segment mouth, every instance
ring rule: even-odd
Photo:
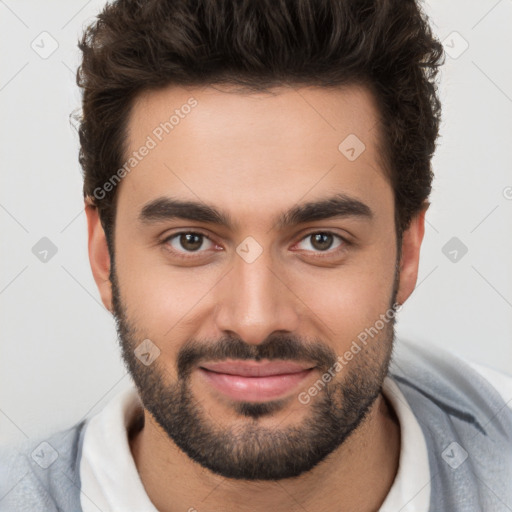
[[[204,364],[199,368],[199,372],[208,384],[219,392],[234,400],[260,402],[280,398],[289,394],[314,371],[315,367],[310,364],[303,364],[286,361],[271,361],[263,362],[241,361],[226,361]]]

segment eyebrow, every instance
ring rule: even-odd
[[[279,216],[275,224],[278,229],[282,229],[304,223],[335,218],[360,218],[366,220],[372,220],[375,216],[370,207],[358,199],[344,194],[338,194],[321,200],[296,205]],[[232,231],[236,229],[237,224],[229,214],[202,202],[186,201],[170,197],[159,197],[145,204],[141,210],[138,219],[141,224],[148,225],[168,220],[181,219],[199,222],[209,223],[225,227]]]

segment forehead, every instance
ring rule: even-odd
[[[237,209],[240,213],[247,211],[258,212],[260,220],[279,206],[294,205],[303,198],[308,200],[338,193],[343,193],[367,202],[392,201],[392,191],[380,163],[378,144],[378,113],[373,96],[364,88],[354,86],[341,88],[282,87],[266,92],[252,93],[236,91],[232,88],[216,86],[185,88],[174,86],[140,95],[133,106],[127,128],[127,147],[126,162],[130,160],[132,164],[119,186],[118,208],[135,220],[135,216],[148,201],[166,195]]]

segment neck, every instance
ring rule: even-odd
[[[336,512],[353,511],[368,512],[378,510],[389,491],[397,472],[400,449],[400,430],[398,420],[390,404],[381,393],[365,419],[341,446],[314,468],[296,478],[273,481],[253,481],[229,479],[213,473],[191,460],[174,443],[146,411],[144,427],[129,440],[134,460],[147,494],[159,512],[169,512],[177,510],[208,510],[212,512],[235,509],[241,512],[263,512],[270,509],[274,512],[283,512],[295,509],[298,503],[308,511]]]

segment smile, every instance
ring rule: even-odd
[[[280,398],[290,393],[297,388],[299,384],[309,376],[314,369],[311,365],[303,365],[286,361],[259,363],[243,361],[231,361],[218,363],[204,364],[199,368],[199,372],[208,384],[218,391],[234,400],[243,401],[263,401]]]

